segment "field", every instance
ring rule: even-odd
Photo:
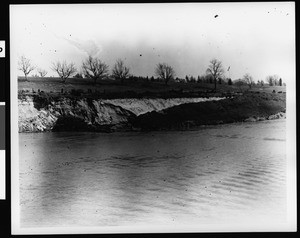
[[[69,93],[77,91],[81,94],[96,94],[100,97],[116,98],[137,97],[184,97],[188,96],[192,97],[203,96],[203,94],[211,93],[214,88],[214,84],[204,83],[185,83],[171,82],[166,86],[164,82],[139,80],[137,81],[129,80],[122,82],[114,80],[99,80],[96,85],[89,79],[84,79],[72,78],[68,79],[66,83],[61,82],[59,78],[50,77],[46,78],[31,78],[26,81],[20,77],[18,80],[18,89],[20,92],[27,93],[38,92],[42,91],[46,93]],[[268,86],[270,85],[258,86],[254,85],[251,89],[246,85],[240,87],[235,85],[217,84],[217,93],[236,93],[248,91],[255,91],[271,93],[275,90],[275,92],[285,92],[287,87],[281,86]]]

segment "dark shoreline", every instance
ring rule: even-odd
[[[71,131],[65,130],[58,131],[50,130],[41,131],[27,132],[19,132],[19,134],[30,134],[51,133],[70,133],[68,132],[75,133],[101,133],[105,134],[130,133],[148,133],[146,134],[153,132],[175,132],[194,131],[198,131],[202,129],[207,129],[216,128],[228,125],[239,125],[245,123],[252,123],[254,124],[258,122],[266,122],[271,121],[284,120],[286,119],[284,111],[280,113],[273,115],[270,117],[274,116],[278,118],[266,119],[268,118],[256,120],[249,120],[239,121],[227,123],[212,124],[202,125],[193,126],[179,129],[177,128],[170,129],[148,130],[135,129],[131,129],[109,130],[90,130],[74,131],[76,130]],[[279,114],[283,114],[283,117],[279,116]]]

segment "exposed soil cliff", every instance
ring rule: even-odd
[[[281,118],[285,118],[286,101],[285,94],[247,93],[233,98],[216,101],[212,101],[200,103],[193,103],[176,106],[157,112],[155,111],[147,113],[133,119],[131,123],[135,127],[144,130],[182,129],[188,128],[192,126],[207,125],[245,121],[270,120]]]
[[[188,103],[197,103],[206,101],[219,100],[224,98],[193,98],[149,99],[121,99],[99,100],[94,100],[86,98],[74,99],[63,97],[57,99],[46,98],[43,96],[36,95],[34,96],[27,96],[20,98],[18,102],[19,118],[19,132],[59,131],[103,131],[126,130],[132,130],[131,122],[140,115],[153,111],[160,111],[167,108]]]
[[[149,99],[145,98],[137,99],[101,99],[97,100],[89,98],[46,97],[42,95],[26,96],[19,97],[19,132],[63,131],[103,131],[107,132],[125,130],[153,130],[176,129],[185,129],[192,126],[205,125],[209,125],[242,121],[251,121],[276,119],[285,117],[285,111],[286,105],[285,94],[267,93],[246,93],[243,95],[238,95],[232,98],[191,98]]]

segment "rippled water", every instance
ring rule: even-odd
[[[20,187],[21,227],[70,226],[82,226],[172,224],[190,224],[219,223],[231,221],[277,221],[286,219],[286,168],[285,145],[285,120],[250,123],[243,123],[202,128],[190,131],[117,133],[110,134],[94,133],[56,133],[20,134]]]

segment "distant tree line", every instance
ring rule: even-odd
[[[244,74],[242,78],[234,80],[225,77],[225,71],[221,61],[214,59],[210,61],[205,73],[196,77],[186,75],[185,78],[177,78],[174,68],[166,63],[158,63],[154,70],[154,77],[148,77],[135,76],[130,73],[130,69],[122,59],[117,59],[110,72],[109,67],[106,63],[99,58],[90,56],[88,56],[82,63],[80,68],[78,70],[73,62],[57,61],[52,63],[51,68],[61,78],[62,82],[66,82],[67,79],[71,77],[76,78],[91,78],[96,85],[97,80],[108,79],[114,78],[113,79],[121,81],[122,83],[126,80],[135,81],[149,81],[153,82],[158,81],[163,81],[167,86],[170,81],[181,83],[205,83],[214,84],[214,90],[217,90],[217,84],[235,85],[239,87],[246,85],[251,89],[253,85],[261,86],[265,85],[263,80],[257,80],[256,84],[250,73]],[[45,77],[48,73],[45,69],[38,68],[32,64],[31,60],[22,55],[18,62],[18,69],[22,71],[25,77],[25,80],[27,80],[28,75],[36,69],[38,73],[33,75],[35,77]],[[265,82],[271,86],[286,86],[278,75],[271,75],[266,77]],[[229,71],[230,67],[226,70]]]
[[[280,77],[277,75],[270,75],[272,76],[267,76],[266,81],[270,86],[281,86],[283,85],[282,78],[278,78]]]

